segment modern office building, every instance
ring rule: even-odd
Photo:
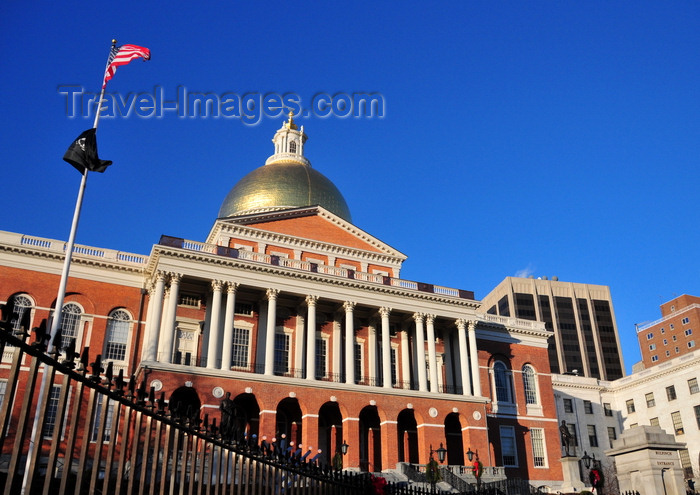
[[[606,380],[613,380],[624,376],[624,365],[610,291],[607,286],[559,281],[557,277],[527,278],[507,277],[482,300],[480,310],[485,313],[528,320],[544,322],[547,329],[553,332],[549,345],[549,360],[552,373],[570,373]]]
[[[77,246],[62,313],[64,342],[72,340],[120,368],[163,393],[171,408],[218,417],[220,404],[228,393],[245,418],[245,432],[270,438],[284,434],[297,445],[322,449],[327,463],[345,441],[349,446],[344,466],[374,472],[396,469],[398,462],[427,463],[432,450],[444,445],[449,465],[465,465],[465,452],[471,449],[492,472],[528,479],[535,485],[551,485],[561,481],[560,450],[547,347],[552,332],[534,318],[481,313],[472,292],[399,278],[405,255],[352,223],[350,210],[337,187],[311,166],[304,153],[306,136],[290,118],[274,136],[274,153],[264,164],[241,179],[224,200],[208,237],[201,242],[163,235],[148,256],[85,246]],[[33,327],[53,314],[65,242],[2,231],[0,235],[0,302],[11,308],[13,325]],[[594,294],[589,300],[606,309],[615,334],[610,300]],[[46,425],[49,436],[60,425]],[[606,332],[596,324],[594,335]]]
[[[668,361],[688,353],[693,353],[696,349],[696,345],[700,342],[697,338],[700,327],[700,297],[688,295],[681,295],[661,305],[661,318],[649,323],[637,325],[637,333],[642,359],[642,363],[645,368]]]

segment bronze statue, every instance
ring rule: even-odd
[[[562,420],[559,428],[561,437],[562,444],[565,449],[565,457],[570,457],[569,449],[572,443],[573,438],[566,424],[566,420]]]

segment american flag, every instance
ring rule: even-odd
[[[125,65],[134,59],[140,57],[146,60],[150,60],[150,49],[134,45],[123,45],[119,47],[113,46],[110,53],[104,76],[102,89],[105,89],[107,83],[114,75],[118,66]]]

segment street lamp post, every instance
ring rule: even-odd
[[[471,451],[471,448],[469,447],[466,453],[468,460],[470,463],[474,460],[472,467],[473,472],[476,479],[477,487],[477,491],[481,490],[480,489],[482,470],[482,466],[479,460],[478,451],[476,452]]]

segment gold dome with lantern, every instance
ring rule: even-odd
[[[318,205],[347,221],[352,222],[350,211],[344,198],[336,186],[325,176],[311,167],[310,162],[304,157],[303,150],[307,138],[302,127],[298,128],[290,114],[289,119],[275,134],[272,140],[275,146],[275,153],[266,160],[265,164],[244,176],[230,191],[222,203],[218,217],[224,218],[254,213],[298,207]]]

